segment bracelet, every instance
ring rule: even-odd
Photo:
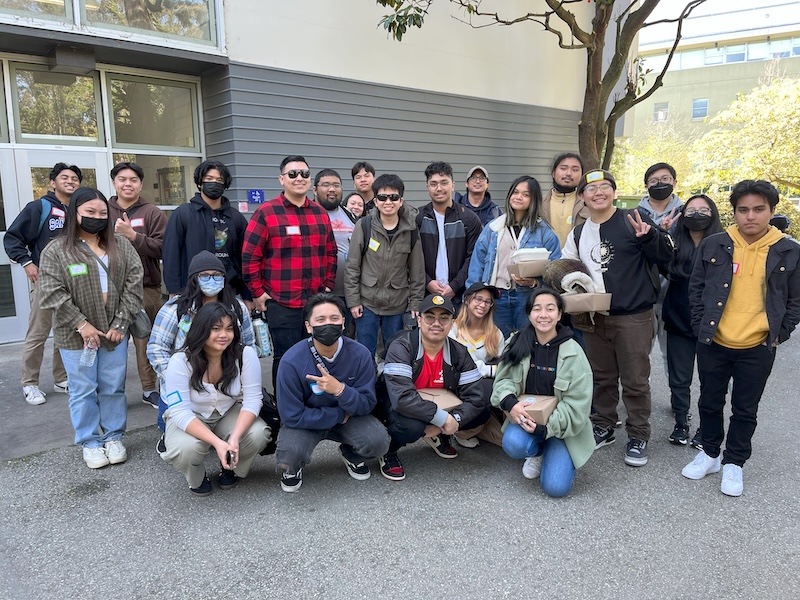
[[[337,398],[339,397],[344,393],[346,386],[343,382],[342,385],[342,386],[339,392],[333,395]]]
[[[83,324],[79,327],[76,330],[76,332],[80,333],[80,332],[88,323],[88,321],[86,319]]]

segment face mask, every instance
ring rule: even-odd
[[[712,217],[698,213],[689,217],[683,216],[681,220],[682,220],[687,230],[694,231],[702,231],[708,228],[712,221]]]
[[[218,295],[223,289],[225,284],[224,281],[220,282],[215,282],[212,278],[212,280],[206,283],[200,282],[198,280],[199,287],[204,296],[209,297],[213,297]]]
[[[553,179],[553,188],[560,193],[565,194],[571,193],[576,190],[577,186],[571,187],[566,187],[559,184]]]
[[[225,190],[225,186],[221,183],[215,182],[202,182],[201,189],[203,194],[209,198],[213,200],[219,199],[223,194]]]
[[[331,346],[338,341],[343,332],[343,326],[340,324],[326,324],[324,325],[317,325],[312,327],[312,334],[313,338],[325,346]]]
[[[92,234],[97,234],[106,229],[108,225],[108,218],[97,218],[81,216],[81,222],[79,223],[79,227],[86,232]]]
[[[648,195],[653,199],[659,201],[665,200],[672,195],[674,187],[672,184],[660,183],[650,187],[648,190]]]

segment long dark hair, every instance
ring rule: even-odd
[[[702,199],[707,203],[712,213],[712,220],[710,225],[703,233],[703,238],[723,230],[716,204],[707,196],[703,194],[697,194],[688,199],[679,211],[680,217],[674,230],[673,238],[676,246],[676,251],[668,269],[670,275],[676,278],[689,278],[692,272],[696,249],[694,242],[689,231],[684,224],[684,214],[687,206],[695,199]]]
[[[97,189],[86,187],[79,187],[72,195],[68,206],[64,229],[61,235],[64,239],[63,246],[65,253],[72,256],[85,256],[86,251],[80,240],[80,234],[81,230],[78,221],[77,207],[92,200],[102,200],[108,209],[108,202],[105,196]],[[109,260],[108,264],[109,270],[114,273],[117,261],[117,251],[114,232],[114,225],[109,217],[107,228],[98,233],[99,246],[106,252]]]
[[[519,364],[523,359],[532,355],[537,341],[536,331],[530,321],[516,334],[512,337],[506,351],[501,358],[501,362],[507,362],[513,365]],[[537,297],[541,295],[552,295],[555,299],[558,310],[563,314],[564,308],[563,300],[560,294],[555,290],[544,287],[538,287],[531,292],[525,306],[526,315],[530,315],[534,304]]]
[[[199,287],[198,276],[199,275],[195,274],[187,280],[187,284],[181,292],[176,304],[178,319],[184,315],[192,315],[203,303],[204,295]],[[226,281],[224,287],[217,297],[217,301],[234,312],[236,321],[233,323],[240,328],[243,321],[242,311],[234,289],[228,283],[226,274],[223,270],[222,274]]]
[[[538,225],[539,214],[543,198],[540,185],[534,177],[528,175],[524,175],[517,178],[512,182],[506,197],[506,221],[505,226],[510,227],[516,225],[516,215],[510,205],[510,199],[516,188],[521,183],[526,182],[530,196],[531,201],[529,207],[523,216],[520,225],[531,231],[535,230]]]
[[[222,375],[219,381],[215,384],[215,388],[224,394],[229,395],[230,386],[241,370],[243,349],[241,343],[241,334],[236,322],[235,314],[219,302],[211,302],[204,305],[197,311],[181,351],[185,352],[188,362],[192,369],[190,380],[190,388],[200,392],[204,391],[203,378],[208,368],[208,360],[203,349],[214,325],[223,324],[226,317],[230,317],[233,327],[233,340],[223,352],[221,357],[222,367]]]

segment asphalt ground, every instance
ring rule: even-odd
[[[687,598],[800,599],[800,462],[797,395],[799,344],[791,341],[778,349],[776,364],[762,403],[753,456],[744,469],[745,494],[737,499],[719,493],[720,474],[690,482],[679,473],[696,451],[666,442],[673,425],[659,350],[653,352],[653,434],[648,465],[636,469],[623,464],[624,430],[617,430],[617,443],[600,449],[578,474],[570,497],[551,500],[521,474],[521,464],[484,442],[475,450],[460,449],[459,459],[441,460],[422,441],[400,452],[408,476],[402,483],[384,480],[374,463],[372,478],[362,483],[349,478],[333,443],[322,442],[298,493],[281,492],[273,456],[258,458],[248,479],[227,492],[217,488],[209,498],[192,498],[181,475],[156,455],[155,411],[141,402],[132,349],[128,375],[129,417],[125,441],[130,459],[124,464],[90,471],[73,443],[66,395],[49,392],[46,405],[27,406],[19,385],[21,344],[0,347],[0,599],[266,598],[571,598],[610,599]],[[42,388],[52,390],[48,360],[43,371]],[[220,465],[209,458],[207,468],[212,480]],[[263,362],[265,383],[269,381],[269,362]]]

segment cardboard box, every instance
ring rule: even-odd
[[[574,314],[598,311],[609,311],[611,304],[611,293],[583,293],[581,294],[566,294],[562,295],[565,307],[565,312],[569,314]]]
[[[525,408],[526,412],[537,424],[546,425],[547,421],[557,406],[558,400],[555,396],[549,396],[525,394],[518,397],[519,402],[534,402]]]
[[[448,390],[439,388],[424,388],[417,390],[419,394],[424,400],[435,402],[438,408],[449,412],[462,404],[462,401],[453,393]]]
[[[506,267],[510,275],[514,275],[521,278],[538,277],[544,273],[545,267],[549,264],[550,259],[542,260],[524,261],[514,264],[510,264]]]

